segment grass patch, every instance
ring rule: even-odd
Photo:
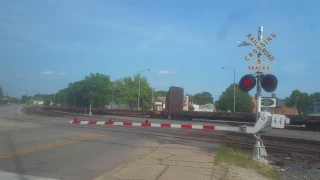
[[[244,168],[248,168],[256,170],[258,173],[269,179],[276,180],[274,179],[279,179],[277,175],[276,170],[271,167],[267,165],[261,164],[252,160],[246,155],[238,149],[234,150],[233,150],[229,148],[223,147],[215,154],[215,162],[218,163],[225,163],[230,164]]]

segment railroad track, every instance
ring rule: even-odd
[[[231,132],[216,132],[208,134],[203,134],[199,133],[199,130],[193,130],[187,133],[183,132],[178,132],[164,129],[158,130],[154,128],[153,129],[141,128],[136,127],[127,131],[122,129],[114,128],[107,128],[108,131],[119,131],[129,133],[134,133],[148,135],[152,134],[158,137],[169,138],[177,138],[187,140],[191,140],[214,143],[219,143],[224,144],[228,146],[235,146],[239,148],[248,149],[252,149],[255,142],[253,135],[247,134],[241,134],[239,137],[239,133]],[[320,143],[319,141],[299,139],[269,136],[267,135],[262,135],[263,142],[266,148],[267,152],[288,153],[300,153],[304,154],[313,155],[320,158]],[[44,111],[38,108],[27,108],[26,112],[48,116],[54,117],[65,116],[71,116],[63,112],[58,112]],[[29,119],[28,122],[47,124],[62,126],[71,126],[75,128],[106,129],[105,126],[75,126],[70,124],[66,124],[51,122],[38,121]],[[13,118],[8,118],[11,120],[15,120],[19,121],[19,119]]]
[[[288,138],[284,137],[279,137],[264,135],[262,135],[261,138],[262,139],[267,151],[276,152],[280,152],[299,153],[311,155],[314,155],[320,158],[320,141],[301,139]],[[248,146],[251,147],[255,144],[255,139],[252,135],[248,134],[243,134],[240,136],[236,133],[230,132],[225,133],[227,134],[229,138],[226,143],[230,144],[234,143],[237,145],[243,145],[244,147]]]

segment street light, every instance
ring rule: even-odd
[[[295,108],[298,112],[297,107],[297,99],[301,98],[299,96],[295,98]]]
[[[112,102],[111,109],[113,109],[114,101],[114,92],[115,86],[115,82],[113,82],[113,86],[112,95]]]
[[[145,70],[141,70],[139,73],[139,86],[138,99],[138,110],[140,110],[140,89],[141,91],[140,87],[141,89],[141,84],[140,77],[141,73],[145,71],[150,71],[150,69],[143,69]]]
[[[236,111],[235,106],[236,108],[235,99],[235,71],[236,73],[235,69],[222,67],[222,69],[224,69],[233,70],[234,72],[234,82],[233,86],[234,100],[234,107],[233,108],[235,114]]]

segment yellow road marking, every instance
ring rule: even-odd
[[[98,138],[106,135],[100,134],[96,134],[94,135],[93,135],[85,137],[75,139],[61,142],[49,144],[47,145],[37,147],[24,149],[17,151],[9,152],[1,154],[0,155],[0,159],[3,158],[16,155],[29,153],[32,152],[36,151],[43,150],[55,147],[66,145],[78,142],[93,139]]]

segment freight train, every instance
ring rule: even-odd
[[[183,88],[171,86],[169,90],[166,99],[166,106],[164,111],[158,112],[158,117],[163,118],[168,118],[174,120],[174,119],[183,120],[201,119],[220,120],[234,121],[245,122],[256,122],[256,115],[252,113],[239,113],[217,112],[206,112],[192,111],[193,98],[190,96],[186,96],[185,100],[187,101],[183,102],[184,96],[184,92]],[[290,124],[297,125],[305,125],[307,129],[314,130],[320,130],[320,102],[316,102],[309,105],[309,112],[307,116],[299,115],[286,115],[290,120]]]
[[[171,86],[169,90],[165,102],[165,107],[163,111],[154,111],[154,114],[151,115],[151,117],[161,118],[175,120],[185,120],[200,119],[221,120],[238,121],[255,122],[256,117],[254,114],[242,113],[217,112],[209,112],[193,111],[193,97],[189,95],[184,96],[184,89],[180,87]],[[155,110],[160,108],[156,107],[160,105],[156,104],[154,108]],[[161,107],[161,103],[160,104]]]
[[[206,119],[211,120],[218,120],[233,121],[254,123],[256,120],[256,115],[252,113],[244,113],[222,112],[209,112],[193,111],[193,97],[189,95],[184,96],[184,89],[180,87],[171,86],[169,90],[165,100],[161,102],[155,102],[153,105],[153,110],[144,110],[122,109],[93,108],[92,111],[93,114],[107,115],[119,115],[123,116],[128,115],[146,115],[155,118],[178,120]],[[316,130],[320,130],[320,102],[314,103],[309,106],[309,117],[304,117],[300,115],[286,115],[290,120],[290,124],[297,125],[305,125],[309,129]],[[81,113],[88,112],[88,107],[85,111],[85,108],[63,107],[51,107],[46,106],[45,109],[57,110],[58,109],[69,112]]]

